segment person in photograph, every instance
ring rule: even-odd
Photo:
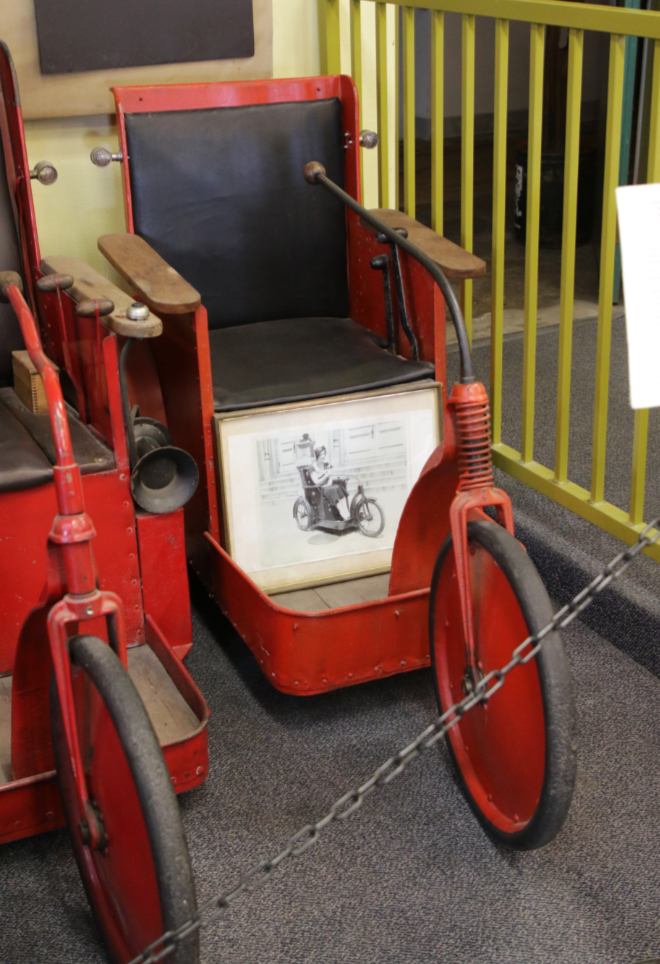
[[[321,487],[322,495],[337,512],[342,519],[346,521],[351,518],[347,491],[343,485],[331,482],[331,473],[332,465],[326,461],[327,453],[325,446],[317,446],[314,450],[315,459],[310,468],[310,477],[313,483]]]

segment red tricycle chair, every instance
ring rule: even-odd
[[[122,162],[127,234],[101,237],[98,247],[163,323],[163,336],[150,343],[154,364],[143,365],[142,384],[157,376],[173,441],[194,452],[203,480],[185,512],[188,557],[275,687],[287,693],[308,695],[433,664],[440,707],[447,708],[502,662],[550,614],[550,603],[532,563],[514,537],[508,496],[494,487],[490,458],[488,397],[472,372],[466,327],[446,276],[474,277],[485,272],[484,263],[398,211],[366,211],[360,204],[358,108],[355,86],[349,77],[323,77],[295,80],[115,88],[120,151],[94,150],[96,163]],[[232,557],[228,535],[227,490],[219,484],[218,420],[292,411],[294,407],[384,395],[441,383],[440,442],[419,475],[402,512],[386,578],[315,589],[318,605],[303,592],[265,593]],[[452,729],[448,742],[469,800],[488,831],[517,847],[535,847],[552,838],[566,817],[574,780],[573,703],[565,656],[557,634],[532,663],[518,669],[512,685]],[[445,304],[449,305],[458,340],[462,373],[448,398],[445,389]]]
[[[0,198],[4,268],[0,288],[11,304],[0,304],[0,584],[0,843],[68,824],[76,856],[93,909],[118,961],[128,961],[166,929],[185,923],[195,909],[194,885],[174,792],[201,784],[208,770],[206,702],[180,660],[192,645],[181,509],[158,515],[137,508],[133,500],[126,424],[123,413],[117,327],[129,335],[160,334],[158,319],[131,320],[125,313],[133,300],[73,260],[78,280],[40,260],[18,92],[9,51],[0,44],[0,131],[2,135]],[[38,414],[20,400],[12,384],[12,351],[26,350],[46,392],[47,411]],[[198,959],[195,939],[182,949],[182,963]],[[34,314],[40,319],[49,352],[44,352]]]

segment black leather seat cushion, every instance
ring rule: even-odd
[[[52,479],[52,470],[51,465],[29,434],[6,406],[0,400],[0,493],[9,492],[32,488],[44,484]]]
[[[43,481],[48,481],[53,477],[49,467],[56,464],[56,454],[49,414],[34,415],[20,400],[12,388],[2,388],[0,392],[0,402],[11,414],[36,445],[44,457],[49,469],[48,477]],[[112,470],[115,465],[114,453],[107,446],[94,436],[80,420],[75,412],[67,405],[68,418],[74,457],[80,467],[82,474]]]
[[[260,322],[266,319],[323,316],[344,317],[349,314],[345,207],[322,188],[310,186],[303,178],[304,165],[312,159],[322,162],[332,180],[344,186],[344,141],[340,101],[334,99],[207,109],[126,114],[129,167],[135,231],[201,293],[211,329]]]
[[[432,363],[407,361],[385,351],[385,341],[349,318],[323,318],[284,319],[209,331],[215,411],[228,411],[329,396],[378,388],[435,377]]]

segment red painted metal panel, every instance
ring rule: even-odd
[[[149,613],[146,618],[147,638],[148,644],[157,656],[190,708],[200,721],[200,729],[207,724],[210,714],[208,706],[201,692],[183,663],[183,657],[171,643],[153,617]]]
[[[161,662],[181,694],[200,721],[199,726],[192,735],[181,741],[163,745],[163,752],[177,793],[190,789],[201,784],[208,774],[208,735],[207,726],[210,713],[208,706],[195,682],[183,664],[179,655],[170,644],[155,621],[148,614],[147,619],[147,635],[148,643]]]
[[[153,619],[178,655],[183,658],[192,647],[192,628],[189,598],[183,510],[161,515],[155,515],[139,511],[136,516],[141,570],[143,603],[145,614]]]
[[[408,498],[401,517],[394,546],[389,588],[390,594],[399,594],[430,586],[435,559],[450,529],[449,509],[456,492],[459,478],[457,464],[453,458],[442,457],[449,450],[445,440],[444,449],[441,445],[429,460]]]
[[[11,672],[19,633],[30,611],[37,606],[46,581],[47,563],[47,535],[57,511],[54,486],[50,483],[34,489],[3,494],[0,524],[0,585],[4,586],[0,598],[0,672]],[[134,511],[129,488],[128,472],[116,471],[85,476],[84,487],[86,508],[94,520],[97,532],[93,545],[102,588],[117,592],[124,600],[129,641],[135,643],[144,642],[143,613]]]
[[[186,526],[186,548],[188,559],[207,584],[212,584],[208,566],[209,552],[203,535],[208,529],[215,538],[219,538],[219,520],[213,436],[213,394],[206,309],[200,308],[193,314],[185,315],[163,316],[163,333],[152,345],[163,391],[168,424],[174,443],[189,452],[197,463],[200,473],[200,481],[196,492],[184,509]]]
[[[341,96],[342,76],[329,76],[183,84],[132,86],[118,86],[111,88],[117,104],[126,113],[204,109],[219,107],[231,107],[258,104],[323,99]],[[345,78],[352,84],[351,78]]]
[[[436,378],[444,384],[446,376],[445,363],[445,307],[442,295],[435,283],[422,266],[404,252],[400,252],[401,267],[411,328],[417,338],[421,360],[436,361]],[[352,319],[385,338],[387,334],[382,272],[370,268],[370,260],[376,255],[389,252],[389,244],[378,243],[374,232],[360,224],[357,216],[353,216],[350,225],[350,309]],[[397,354],[411,358],[409,343],[400,324],[396,296],[393,300]]]
[[[207,536],[213,549],[214,583],[215,594],[222,609],[250,648],[267,678],[279,691],[301,695],[310,695],[426,666],[430,663],[428,636],[428,588],[368,603],[312,613],[301,613],[278,606],[258,588],[214,540]]]
[[[130,406],[138,404],[140,415],[156,419],[167,426],[167,418],[163,398],[162,391],[154,358],[150,339],[134,340],[126,365],[126,375]]]
[[[54,770],[32,777],[0,786],[0,844],[16,840],[63,826],[65,821]]]

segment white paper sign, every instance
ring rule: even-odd
[[[616,191],[621,251],[629,366],[630,400],[633,409],[646,408],[660,406],[660,184],[621,186]]]

